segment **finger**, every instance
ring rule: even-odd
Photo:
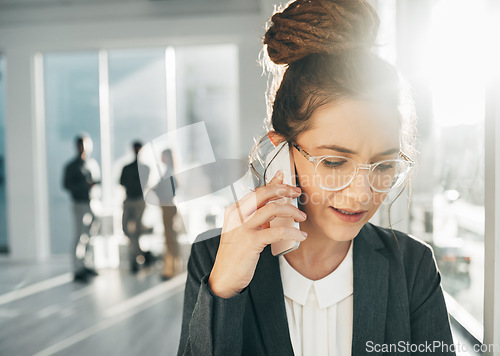
[[[291,204],[286,204],[270,203],[265,206],[259,209],[252,215],[248,221],[248,228],[257,228],[271,221],[277,217],[284,218],[292,218],[298,222],[302,222],[306,220],[307,216],[306,214]]]
[[[307,233],[296,228],[288,227],[274,227],[270,228],[261,230],[257,233],[256,237],[261,244],[267,245],[276,242],[286,240],[304,241],[307,237]]]
[[[283,171],[279,170],[280,171],[277,171],[273,178],[271,180],[268,184],[273,184],[282,183],[283,181],[284,176]]]
[[[297,198],[300,196],[301,192],[300,188],[296,188],[289,185],[281,184],[273,184],[260,187],[255,191],[242,198],[235,206],[245,221],[256,211],[271,201],[283,198]]]

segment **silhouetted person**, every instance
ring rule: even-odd
[[[133,143],[133,148],[135,155],[135,160],[124,167],[121,174],[120,183],[126,190],[126,198],[123,205],[123,212],[122,225],[124,233],[130,240],[129,257],[130,255],[131,271],[135,274],[139,268],[139,259],[143,258],[145,263],[149,264],[152,258],[151,254],[142,250],[139,243],[140,236],[145,232],[142,223],[142,218],[145,208],[145,203],[142,191],[140,177],[142,177],[144,186],[149,176],[149,168],[138,161],[138,154],[142,146],[141,142],[137,141]]]
[[[90,157],[93,146],[91,138],[85,135],[76,137],[77,157],[66,165],[64,172],[64,188],[68,190],[71,194],[73,205],[73,211],[75,227],[75,238],[72,246],[74,281],[87,282],[90,275],[94,276],[98,274],[94,269],[88,268],[85,264],[85,257],[92,234],[93,235],[95,216],[90,205],[91,198],[90,193],[93,186],[99,183],[100,176],[99,167],[96,161]]]
[[[162,152],[162,160],[166,167],[165,173],[162,180],[164,184],[159,184],[158,188],[164,187],[169,189],[157,189],[156,192],[159,198],[162,210],[164,227],[165,241],[164,264],[161,276],[164,281],[174,276],[180,272],[180,248],[177,239],[177,234],[173,227],[173,220],[176,214],[177,209],[173,202],[173,198],[175,195],[175,190],[177,187],[177,183],[174,177],[174,165],[172,153],[171,149],[167,149]]]

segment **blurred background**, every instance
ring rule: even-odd
[[[180,333],[184,272],[166,281],[159,278],[164,250],[164,232],[161,209],[153,204],[147,204],[142,223],[148,228],[139,244],[153,255],[156,262],[131,275],[127,253],[129,241],[122,230],[122,205],[126,193],[119,183],[122,167],[135,159],[131,146],[134,139],[149,143],[168,132],[201,122],[211,143],[208,148],[196,135],[175,145],[185,167],[201,165],[200,158],[210,149],[216,158],[247,160],[255,139],[264,132],[266,80],[258,63],[265,23],[273,12],[274,0],[0,0],[0,355],[104,355],[175,354]],[[487,0],[372,0],[381,18],[378,53],[398,67],[413,89],[418,118],[419,156],[410,191],[406,191],[392,208],[391,225],[432,244],[440,271],[457,342],[474,344],[484,341],[485,255],[486,83],[491,74],[487,55],[492,43]],[[74,138],[81,132],[89,133],[95,146],[92,155],[101,168],[101,182],[94,192],[93,208],[100,222],[100,230],[91,240],[86,258],[100,273],[86,285],[72,282],[70,250],[74,235],[70,196],[62,187],[64,165],[75,156]],[[185,267],[191,243],[201,231],[221,226],[223,212],[233,196],[228,188],[194,200],[179,203],[176,229]],[[389,218],[383,210],[374,217],[374,222],[388,227]]]

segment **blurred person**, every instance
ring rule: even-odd
[[[378,227],[369,222],[386,198],[392,203],[404,190],[414,163],[411,157],[415,155],[415,122],[411,103],[396,69],[372,51],[379,26],[379,16],[367,0],[295,0],[278,9],[272,17],[264,38],[264,65],[271,75],[274,85],[269,86],[270,126],[254,151],[258,153],[262,143],[270,140],[276,146],[282,143],[294,164],[297,186],[284,184],[284,172],[279,170],[272,180],[259,179],[258,187],[226,209],[222,228],[201,234],[191,248],[185,289],[182,327],[178,355],[333,355],[337,356],[377,354],[426,354],[455,355],[453,341],[439,273],[431,246],[421,240],[390,228]],[[296,248],[285,254],[274,256],[270,244],[290,240]],[[300,225],[274,226],[275,218],[287,218]],[[298,205],[275,202],[284,197],[297,199]]]
[[[70,192],[73,205],[73,212],[75,228],[75,237],[71,252],[73,256],[73,266],[74,280],[78,282],[87,282],[89,277],[98,275],[95,269],[87,267],[85,263],[85,258],[91,238],[95,233],[97,225],[96,217],[91,207],[91,191],[94,186],[99,183],[100,177],[100,172],[98,164],[91,156],[93,148],[91,137],[85,134],[77,137],[75,141],[77,152],[77,156],[65,166],[64,173],[64,188]]]
[[[175,169],[172,152],[169,148],[162,152],[162,161],[165,165],[165,172],[161,181],[154,190],[159,199],[162,211],[164,228],[165,242],[165,248],[163,256],[163,267],[161,275],[161,280],[167,280],[173,277],[179,273],[181,269],[180,248],[177,238],[177,234],[174,228],[174,218],[177,212],[177,209],[173,201],[177,187],[177,182],[174,177]]]
[[[123,168],[120,179],[120,184],[126,189],[126,198],[123,204],[122,229],[125,234],[130,240],[129,250],[130,268],[133,273],[138,272],[140,264],[149,265],[152,261],[152,254],[148,251],[142,251],[139,241],[142,234],[147,232],[142,224],[142,219],[145,208],[145,203],[142,190],[140,176],[144,180],[143,184],[146,184],[149,176],[149,167],[139,162],[138,155],[142,147],[142,142],[136,140],[132,145],[135,156],[135,160]]]

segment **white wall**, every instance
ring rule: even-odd
[[[273,7],[267,2],[246,1],[176,2],[127,1],[90,4],[63,5],[45,0],[46,6],[5,6],[6,0],[1,0],[0,5],[0,53],[6,56],[6,161],[9,243],[11,257],[15,259],[45,259],[49,257],[47,206],[45,176],[45,145],[43,131],[43,112],[40,101],[35,100],[35,54],[50,51],[66,51],[86,49],[162,46],[184,44],[234,43],[239,44],[240,95],[240,122],[237,137],[241,158],[247,155],[253,142],[253,137],[262,131],[262,122],[265,116],[265,105],[264,94],[266,82],[257,63],[265,21]],[[260,13],[263,6],[268,14]]]

